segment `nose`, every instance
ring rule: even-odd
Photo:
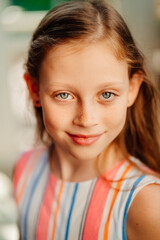
[[[92,105],[94,104],[81,104],[76,111],[76,112],[75,116],[73,120],[73,124],[78,126],[87,128],[92,127],[98,125],[98,120],[96,110]]]

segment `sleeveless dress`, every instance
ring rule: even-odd
[[[40,148],[24,153],[21,157],[16,166],[14,177],[14,192],[19,212],[19,227],[22,240],[83,240],[123,240],[127,239],[126,234],[126,225],[127,213],[132,202],[137,193],[146,185],[154,183],[160,184],[160,180],[150,174],[145,174],[134,166],[134,163],[138,164],[147,169],[140,161],[131,157],[131,161],[123,160],[117,164],[104,175],[88,181],[80,182],[67,182],[56,178],[50,170],[49,165],[49,151],[45,148]]]

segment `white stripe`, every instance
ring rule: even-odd
[[[16,195],[18,195],[21,188],[26,178],[27,173],[28,175],[28,170],[33,163],[35,159],[35,155],[37,160],[37,156],[38,158],[41,152],[42,154],[44,151],[43,147],[42,149],[40,148],[41,149],[37,148],[39,149],[34,150],[29,158],[27,162],[23,173],[22,174],[20,179],[19,180],[16,190]],[[21,158],[25,157],[22,155],[19,160],[21,160]]]
[[[60,186],[60,181],[57,181],[57,183],[55,189],[55,193],[53,199],[51,216],[50,218],[49,225],[48,234],[48,238],[46,239],[50,240],[52,236],[53,226],[54,221],[55,211],[57,204],[57,197],[59,192]]]
[[[61,230],[61,239],[65,239],[66,230],[68,219],[70,209],[72,201],[72,199],[74,192],[76,183],[66,182],[64,182],[64,192],[62,194],[61,208],[60,211],[62,210],[64,205],[65,205],[65,211],[63,217],[63,228]],[[62,213],[63,212],[59,212],[59,217],[58,215],[59,220],[57,221],[61,221]],[[55,240],[60,240],[58,239],[58,235],[56,232],[56,236]],[[63,199],[64,200],[65,198],[66,202],[64,203]],[[69,185],[69,191],[67,191],[68,187]],[[59,230],[60,229],[57,229],[57,233]],[[67,197],[66,195],[67,193]]]
[[[44,162],[44,155],[40,155],[42,156],[38,159],[38,161],[35,166],[32,172],[28,181],[22,197],[19,208],[20,208],[20,214],[21,212],[20,220],[20,224],[21,232],[24,228],[24,215],[26,215],[26,210],[30,196],[33,184],[34,184],[35,180],[35,179],[37,176]]]
[[[113,183],[112,182],[111,186],[107,199],[103,213],[102,219],[99,231],[99,235],[98,239],[103,239],[105,226],[108,216],[109,212],[111,205],[110,207],[113,198],[114,192],[117,184],[118,178],[119,180],[122,175],[124,171],[129,164],[128,162],[124,162],[117,172],[115,178],[114,176]],[[107,240],[114,240],[112,239],[111,239],[109,235]],[[113,231],[115,230],[113,229],[112,229]],[[110,226],[109,227],[110,229]]]
[[[84,209],[85,208],[88,195],[92,181],[87,181],[85,182],[81,182],[79,185],[73,209],[70,223],[70,227],[71,231],[69,231],[68,239],[73,240],[78,240],[79,232],[81,224],[82,217]]]
[[[35,233],[36,235],[36,228],[39,212],[41,208],[41,205],[43,201],[43,197],[44,191],[46,187],[46,185],[48,181],[49,172],[48,165],[44,170],[43,174],[41,176],[35,191],[31,202],[30,209],[28,217],[28,239],[31,240],[35,240],[36,238]]]
[[[27,173],[29,168],[30,168],[30,166],[34,160],[34,153],[32,153],[32,154],[28,160],[26,164],[25,168],[19,180],[16,190],[16,195],[17,197],[21,189],[26,178]],[[23,154],[20,159],[20,162],[22,157],[23,159]]]
[[[109,235],[111,238],[113,240],[121,239],[122,235],[122,227],[124,211],[129,194],[134,182],[136,181],[137,177],[133,177],[136,174],[136,169],[132,168],[131,168],[125,177],[127,179],[122,182],[121,188],[118,194],[112,210],[110,222],[110,226],[114,226],[112,227],[113,228],[109,227]],[[131,176],[132,178],[130,179]]]
[[[146,175],[138,185],[136,189],[135,188],[134,192],[132,196],[132,200],[131,198],[130,204],[128,208],[128,211],[130,207],[132,202],[133,202],[133,201],[135,197],[139,192],[141,190],[146,186],[152,184],[160,184],[160,179],[156,179],[155,177],[150,175]]]
[[[68,198],[70,191],[71,185],[69,184],[64,183],[63,188],[63,190],[60,201],[60,208],[58,213],[57,224],[55,235],[55,239],[64,239],[64,234],[65,234],[64,230],[62,234],[62,229],[65,229],[66,227],[66,223],[67,225],[65,216],[66,214],[66,210],[67,206],[66,206],[68,199]],[[63,234],[63,238],[62,236]]]

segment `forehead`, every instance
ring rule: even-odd
[[[45,58],[49,56],[54,55],[54,57],[59,57],[59,56],[63,57],[82,52],[84,50],[86,50],[92,47],[96,49],[97,47],[105,49],[115,56],[116,59],[120,61],[125,61],[125,55],[124,51],[118,42],[113,39],[105,39],[101,38],[103,39],[97,40],[82,39],[74,40],[70,40],[61,44],[56,45],[50,48],[45,57],[43,60],[45,60]]]
[[[62,79],[72,78],[78,80],[88,78],[92,79],[97,78],[104,78],[105,76],[111,80],[111,78],[123,78],[128,76],[128,67],[126,61],[117,59],[114,53],[114,49],[105,41],[98,42],[89,44],[85,43],[68,43],[51,48],[45,57],[42,63],[40,71],[40,78],[44,79],[51,79],[51,74],[54,75],[54,79]]]

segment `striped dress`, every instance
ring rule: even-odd
[[[26,240],[49,240],[53,239],[58,240],[109,240],[126,240],[126,225],[127,213],[131,203],[138,191],[148,184],[155,183],[160,184],[160,180],[150,175],[146,175],[139,170],[130,162],[123,160],[117,164],[104,175],[108,180],[101,176],[91,180],[77,183],[75,182],[66,182],[56,178],[50,170],[49,165],[49,150],[44,148],[40,148],[24,153],[17,164],[14,176],[14,192],[19,212],[19,223],[21,239]],[[135,162],[141,163],[133,158],[131,160]]]

